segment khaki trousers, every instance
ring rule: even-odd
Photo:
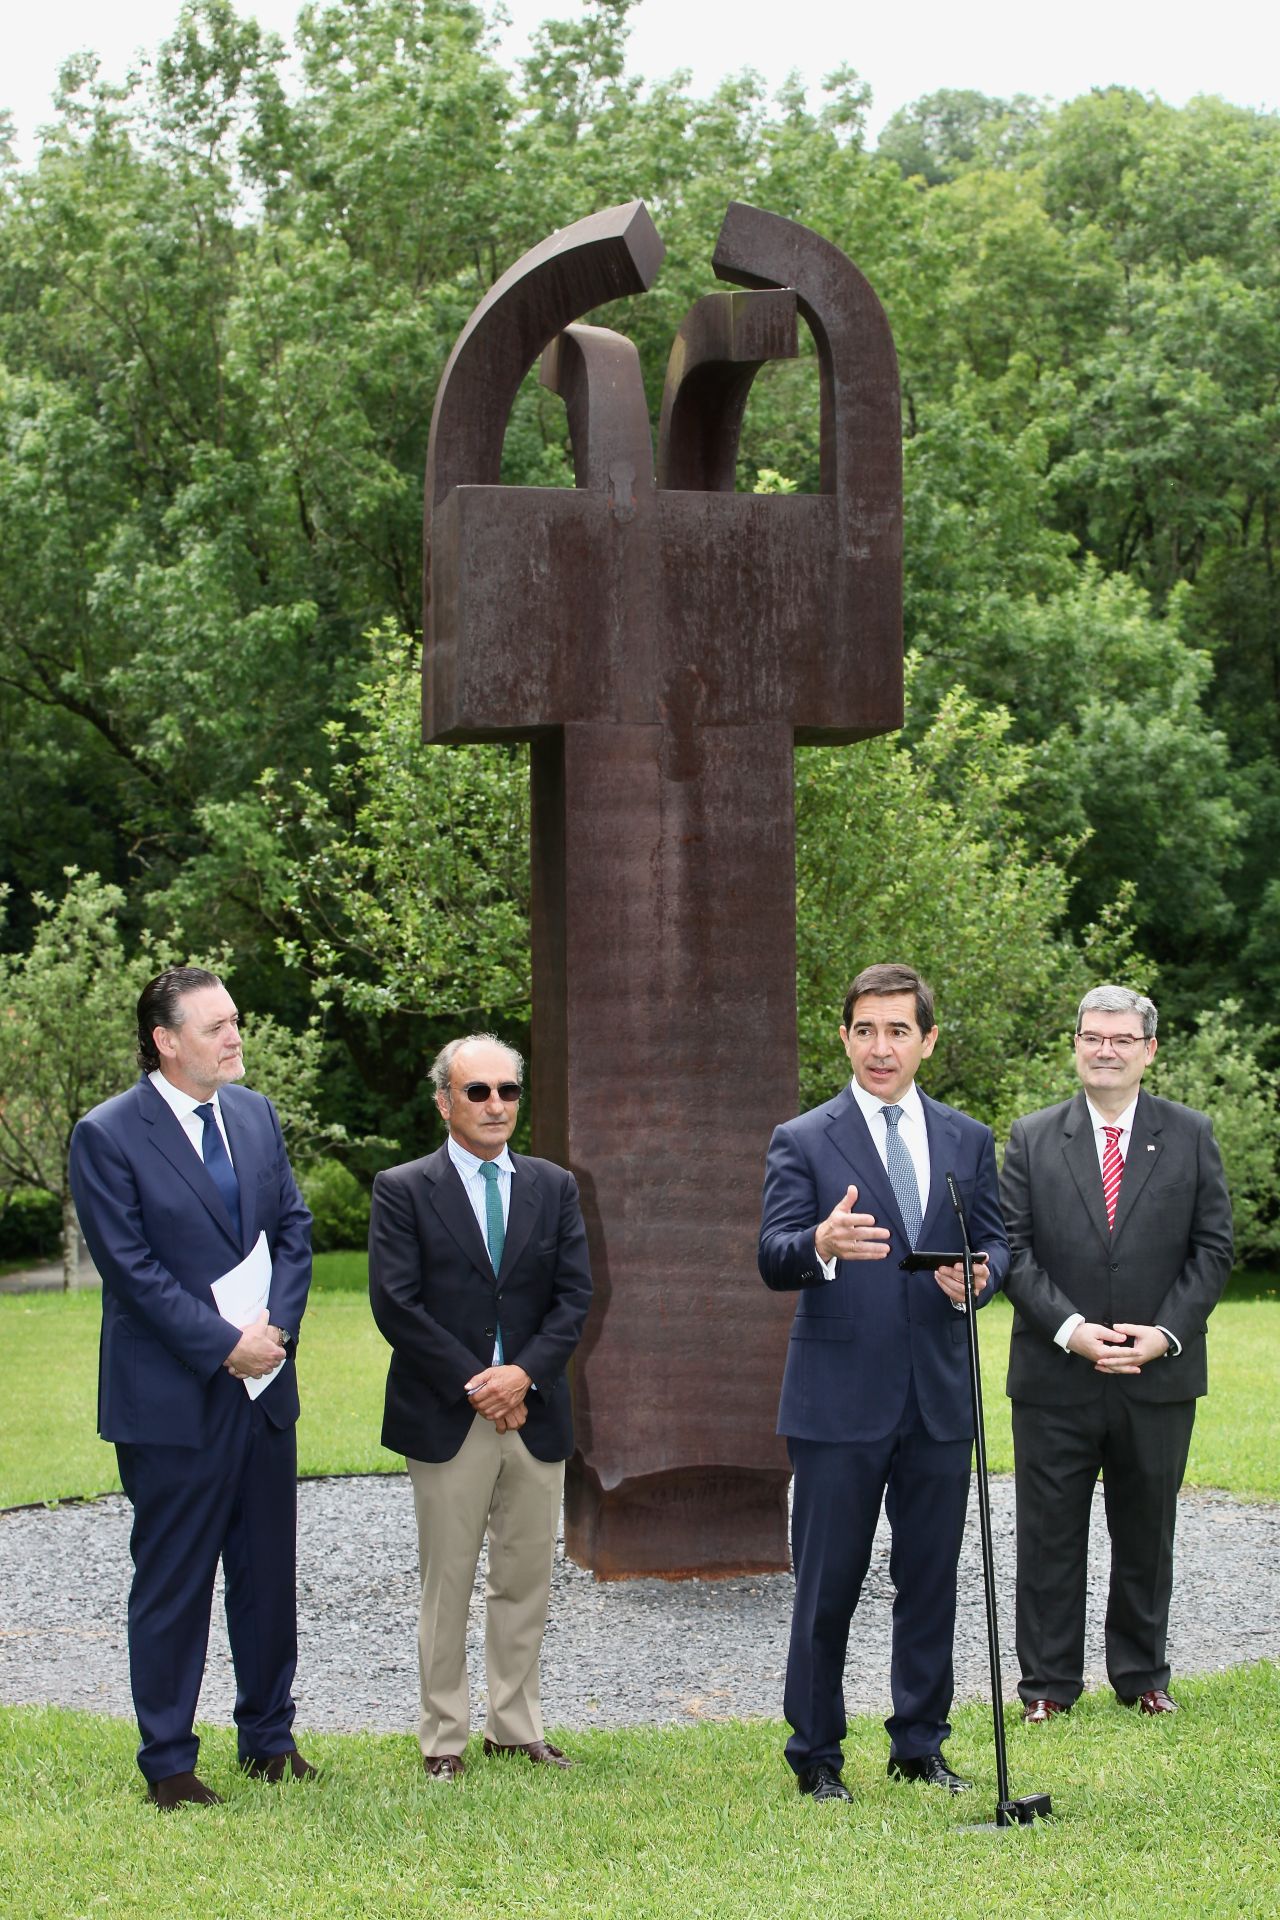
[[[517,1431],[499,1434],[491,1421],[477,1415],[458,1455],[443,1463],[406,1462],[414,1493],[421,1581],[418,1639],[421,1703],[419,1743],[424,1756],[463,1753],[470,1731],[466,1641],[469,1607],[482,1543],[488,1535],[485,1640],[487,1690],[486,1737],[503,1746],[524,1745],[543,1739],[538,1665],[547,1616],[551,1575],[564,1482],[564,1461],[544,1462],[531,1455]]]

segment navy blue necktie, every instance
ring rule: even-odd
[[[242,1237],[239,1185],[233,1166],[216,1119],[212,1102],[197,1105],[194,1111],[201,1117],[203,1124],[203,1157],[205,1166],[225,1203],[233,1225],[237,1243]]]

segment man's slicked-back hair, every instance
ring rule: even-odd
[[[162,1064],[153,1036],[156,1026],[175,1030],[183,1024],[185,1013],[181,1003],[186,994],[223,985],[219,976],[204,968],[186,966],[166,968],[144,987],[137,1004],[138,1064],[144,1073],[155,1072]]]
[[[1113,984],[1105,984],[1088,991],[1079,1004],[1075,1031],[1078,1035],[1083,1029],[1084,1016],[1088,1011],[1131,1012],[1141,1019],[1143,1036],[1148,1041],[1156,1035],[1158,1014],[1155,1004],[1147,997],[1129,988]]]
[[[843,1024],[848,1030],[856,1001],[864,995],[879,995],[912,994],[915,998],[917,1021],[922,1035],[928,1034],[936,1024],[933,992],[930,986],[916,970],[902,963],[880,963],[864,968],[853,981],[846,994],[843,1009]]]
[[[469,1045],[481,1043],[497,1046],[507,1053],[513,1061],[513,1077],[519,1085],[523,1086],[524,1061],[519,1051],[496,1035],[487,1031],[463,1036],[449,1042],[438,1053],[430,1068],[430,1076],[434,1091],[443,1096],[447,1103],[451,1100],[451,1068],[458,1052]]]

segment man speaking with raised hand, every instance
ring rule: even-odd
[[[931,989],[911,967],[888,963],[865,968],[848,989],[840,1033],[853,1078],[836,1098],[775,1129],[766,1165],[758,1266],[768,1287],[798,1292],[777,1428],[786,1437],[794,1474],[792,1536],[796,1589],[783,1712],[793,1729],[785,1751],[801,1792],[823,1801],[852,1798],[841,1777],[845,1717],[843,1674],[850,1628],[869,1563],[882,1499],[892,1528],[893,1628],[889,1775],[960,1792],[970,1785],[942,1759],[952,1695],[957,1566],[967,1503],[973,1435],[959,1229],[947,1183],[954,1176],[975,1249],[974,1291],[988,1300],[1009,1266],[990,1129],[919,1092],[914,1077],[938,1040]],[[932,1268],[905,1269],[907,1255],[931,1249],[955,1253]]]

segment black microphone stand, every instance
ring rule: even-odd
[[[974,1259],[961,1198],[954,1175],[949,1172],[945,1176],[950,1197],[958,1219],[962,1245],[968,1339],[967,1343],[975,1441],[975,1460],[988,1640],[998,1798],[994,1823],[979,1823],[985,1831],[1032,1824],[1036,1818],[1048,1818],[1052,1813],[1050,1794],[1036,1792],[1012,1800],[1009,1793],[993,1546],[977,1325],[977,1310],[973,1275]]]

